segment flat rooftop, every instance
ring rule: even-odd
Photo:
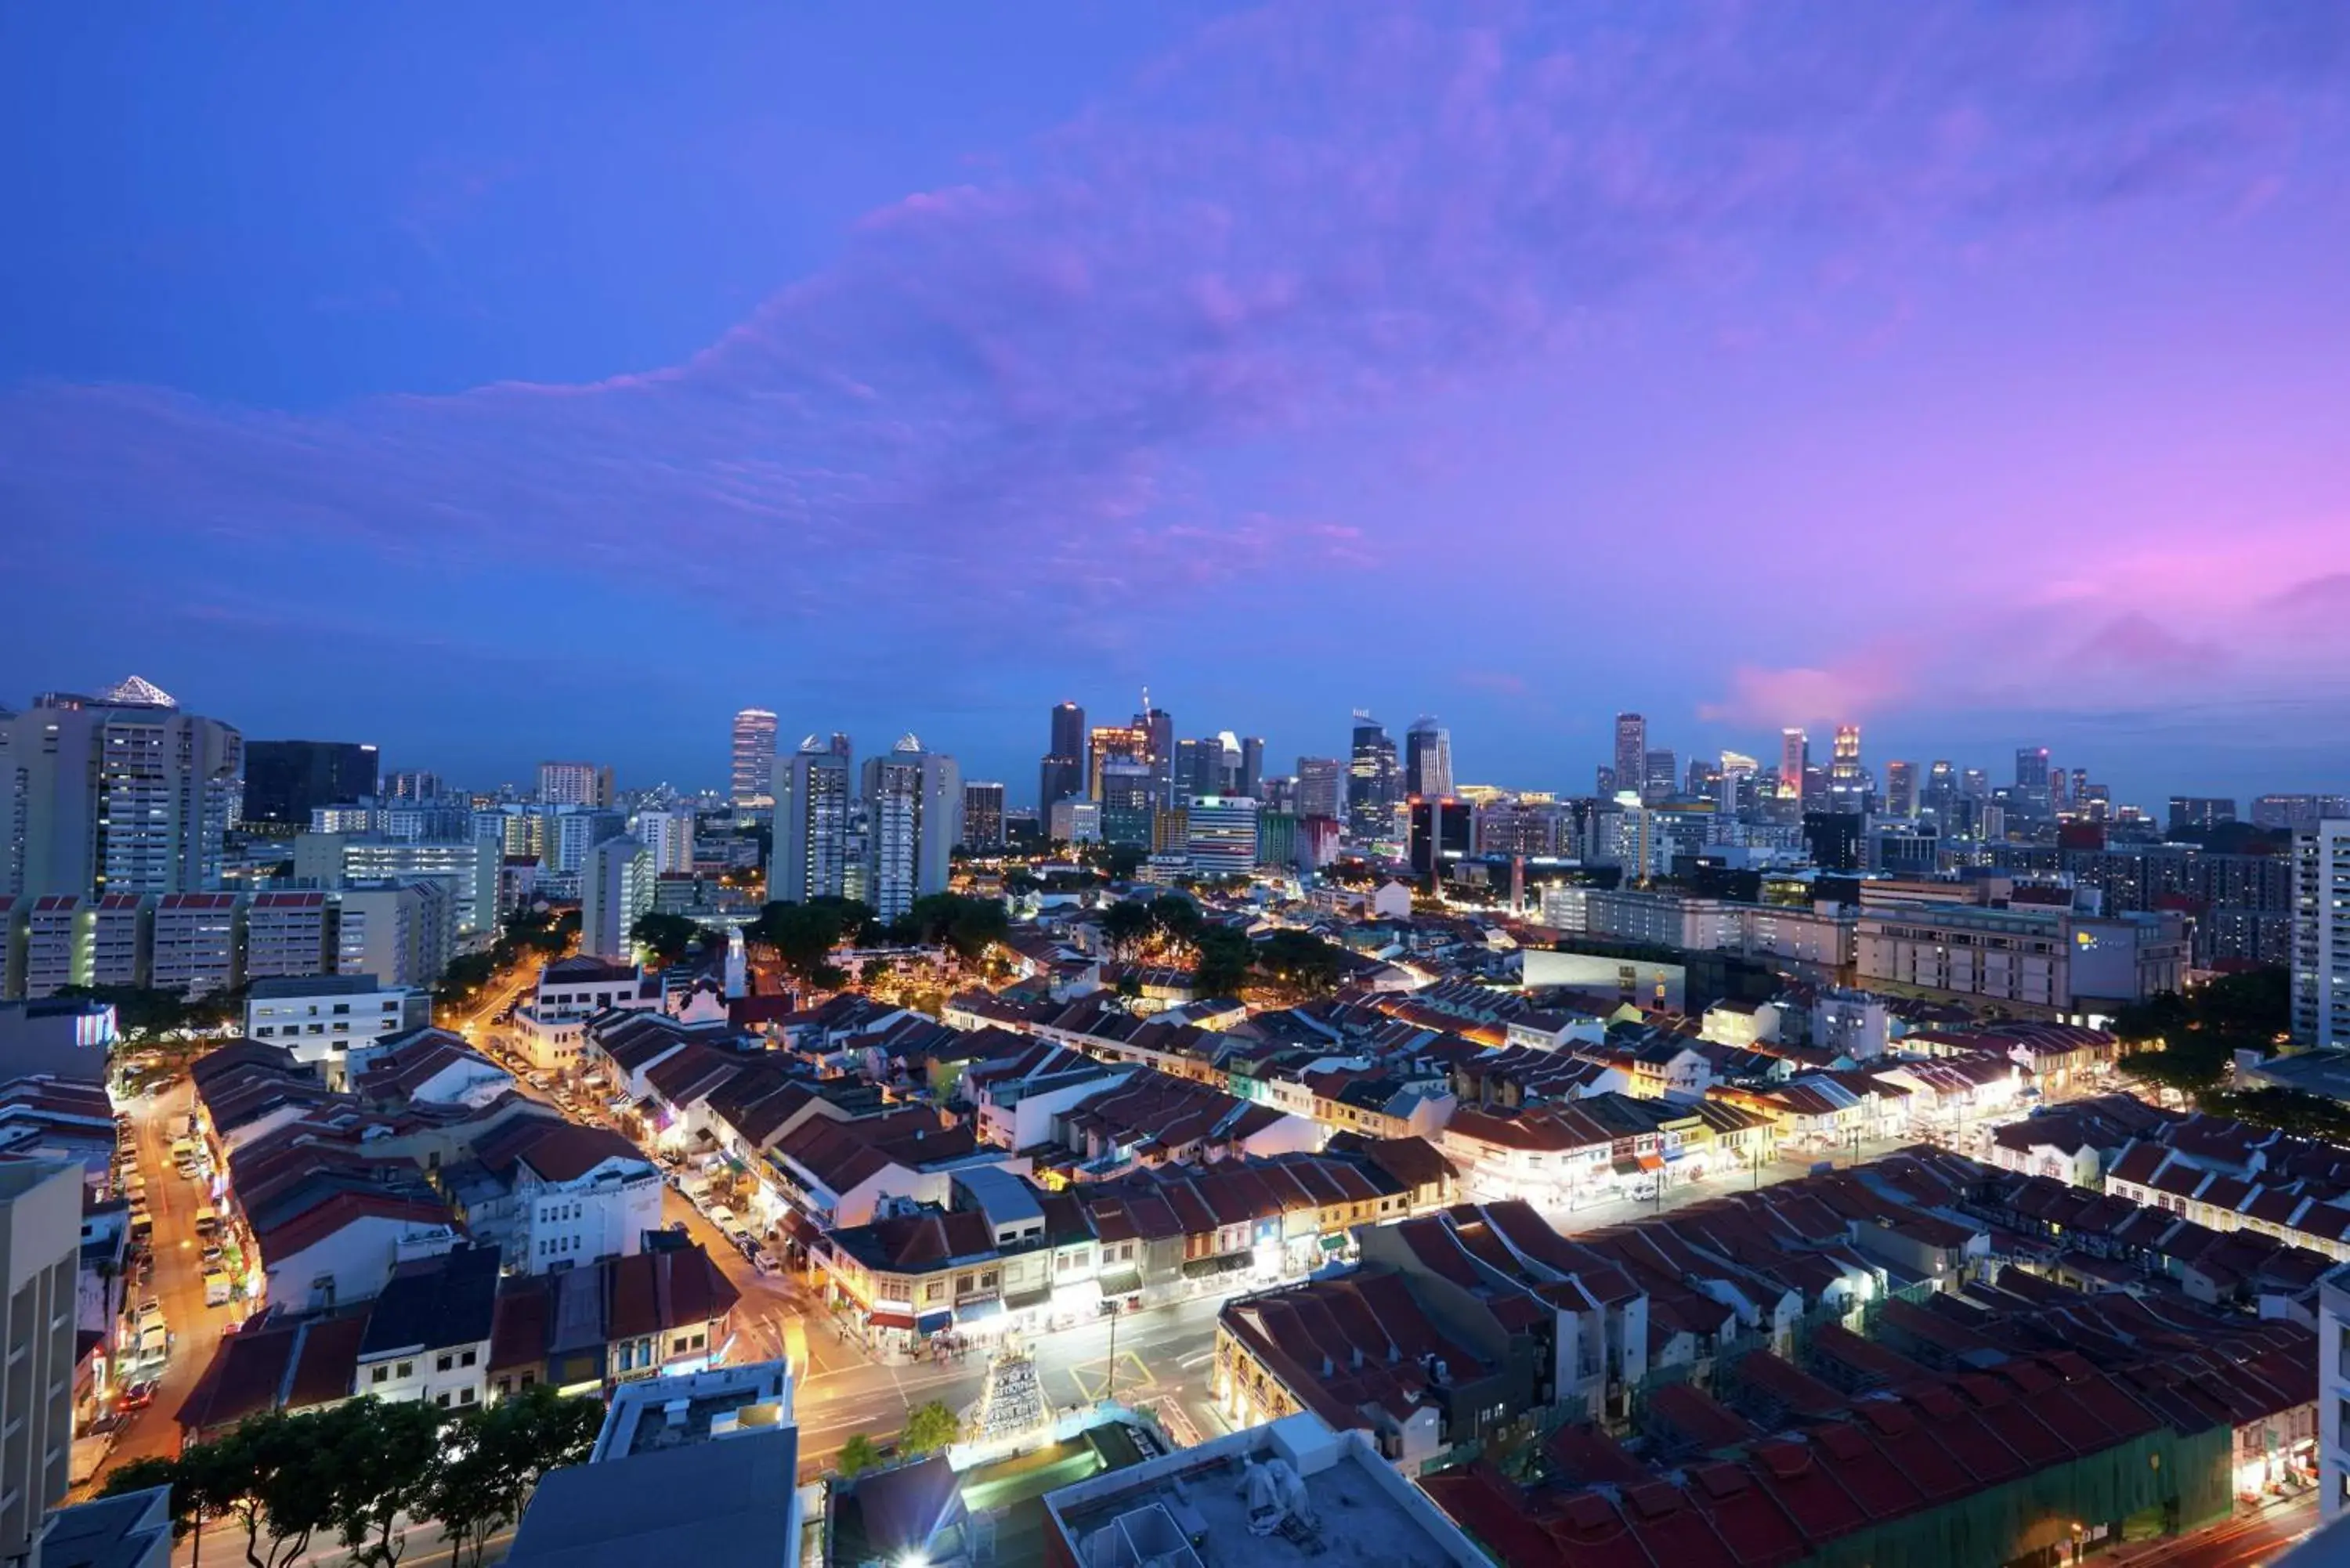
[[[1361,1433],[1336,1433],[1316,1417],[1301,1414],[1066,1487],[1045,1498],[1050,1525],[1068,1542],[1075,1560],[1097,1568],[1242,1568],[1315,1561],[1327,1565],[1359,1564],[1388,1568],[1492,1568],[1489,1557],[1383,1459]],[[1276,1459],[1287,1461],[1304,1485],[1304,1515],[1263,1536],[1253,1529],[1250,1477]]]
[[[622,1385],[617,1391],[589,1459],[590,1465],[619,1461],[653,1452],[738,1441],[750,1432],[792,1424],[791,1387],[785,1363],[770,1361]]]
[[[771,1568],[797,1562],[800,1547],[795,1490],[797,1428],[785,1424],[734,1437],[657,1449],[555,1470],[543,1479],[525,1510],[505,1563],[529,1568],[639,1568],[647,1563],[691,1564],[692,1568]]]
[[[249,997],[255,999],[275,999],[303,996],[362,994],[407,988],[384,986],[372,974],[345,974],[286,978],[271,978],[252,981],[248,991]]]

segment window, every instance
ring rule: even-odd
[[[413,1376],[414,1368],[414,1363],[404,1361],[398,1364],[396,1376],[404,1380]]]
[[[444,1391],[435,1396],[434,1402],[437,1407],[447,1409],[451,1403],[451,1395]]]
[[[691,1337],[691,1348],[697,1350],[705,1349],[707,1337],[705,1333],[697,1333]]]
[[[955,1290],[958,1296],[971,1293],[973,1288],[973,1276],[968,1272],[957,1276],[955,1280]]]
[[[992,1270],[982,1273],[980,1280],[980,1287],[983,1290],[998,1288],[999,1273]]]
[[[475,1403],[476,1397],[475,1390],[470,1386],[460,1391],[459,1403],[463,1405],[471,1405]]]
[[[926,1283],[924,1298],[926,1302],[938,1302],[943,1298],[945,1287],[943,1282],[933,1281]]]
[[[471,1367],[477,1364],[478,1353],[476,1349],[465,1349],[459,1357],[459,1363],[461,1366]]]
[[[687,1350],[687,1337],[681,1334],[673,1337],[671,1350],[671,1355],[681,1355]]]
[[[532,1386],[536,1382],[536,1377],[534,1373],[526,1371],[520,1375],[519,1386],[525,1388]]]
[[[383,1384],[389,1380],[390,1367],[383,1365],[378,1365],[370,1369],[370,1383],[378,1385]]]
[[[436,1371],[446,1372],[452,1370],[453,1364],[453,1356],[446,1352],[438,1355],[436,1359]]]

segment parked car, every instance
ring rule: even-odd
[[[150,1320],[161,1321],[162,1310],[159,1299],[151,1296],[140,1301],[136,1309],[134,1320],[142,1325]]]
[[[226,1274],[216,1270],[207,1270],[203,1276],[207,1306],[224,1306],[229,1303],[232,1293],[231,1283]]]
[[[124,1412],[136,1411],[152,1403],[157,1386],[153,1380],[144,1380],[126,1385],[118,1396],[117,1408]]]

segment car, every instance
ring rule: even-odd
[[[764,1249],[757,1249],[751,1254],[751,1260],[756,1269],[763,1274],[772,1274],[781,1271],[781,1263],[773,1253]]]
[[[142,1380],[126,1385],[117,1397],[117,1408],[125,1413],[143,1408],[152,1403],[158,1386],[153,1380]]]
[[[135,1314],[136,1320],[142,1324],[151,1319],[160,1320],[163,1314],[159,1298],[150,1297],[141,1301],[138,1305]]]

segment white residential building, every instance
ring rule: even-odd
[[[581,951],[587,955],[613,960],[626,959],[633,950],[632,929],[638,919],[652,909],[655,875],[652,857],[639,839],[625,836],[608,839],[589,850],[582,878]]]
[[[383,984],[367,974],[264,979],[251,985],[245,1007],[244,1032],[249,1038],[289,1049],[301,1063],[328,1063],[330,1076],[339,1076],[350,1048],[369,1045],[384,1037],[431,1024],[430,992],[406,986]]]
[[[666,810],[647,810],[638,814],[632,826],[632,832],[651,856],[654,876],[691,874],[695,853],[695,815],[690,808],[679,807]]]
[[[2296,836],[2294,846],[2294,919],[2292,971],[2293,1033],[2297,1043],[2314,1046],[2350,1046],[2350,820],[2327,819]]]
[[[453,900],[447,882],[429,877],[347,885],[334,895],[338,912],[336,971],[340,974],[370,976],[388,985],[429,986],[436,982],[454,951],[455,931]]]

